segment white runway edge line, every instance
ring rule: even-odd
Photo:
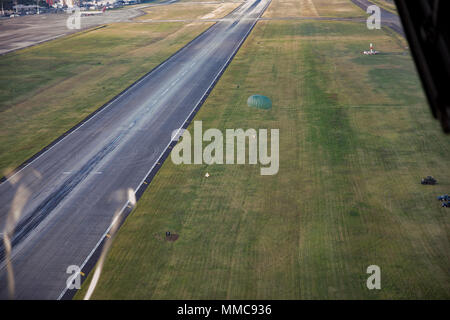
[[[248,36],[253,29],[256,24],[271,2],[270,0],[268,2],[257,18],[255,18],[253,23],[245,35],[232,52],[230,56],[224,65],[217,74],[211,84],[204,93],[183,123],[181,127],[182,128],[184,127],[191,116],[211,88],[211,87],[215,85],[218,78],[229,64],[231,59],[232,59]],[[80,270],[83,270],[84,267],[88,262],[105,238],[110,231],[116,221],[115,219],[110,225],[101,237],[95,246],[80,266]],[[138,190],[139,190],[146,179],[151,172],[152,172],[158,161],[172,143],[176,139],[171,139],[147,173],[134,191],[135,195]],[[128,200],[121,209],[119,214],[117,215],[116,219],[120,219],[124,211],[131,203]],[[67,285],[56,300],[61,300],[64,296],[68,290]],[[188,44],[189,46],[193,41]]]

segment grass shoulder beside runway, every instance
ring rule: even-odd
[[[264,14],[263,18],[274,18],[297,17],[358,17],[365,16],[364,12],[350,1],[346,0],[272,0],[272,3]]]
[[[396,6],[393,0],[392,1],[386,0],[369,0],[373,3],[385,9],[386,10],[396,14],[398,14],[396,7]]]
[[[192,4],[188,2],[180,2],[165,6],[150,7],[143,10],[147,13],[146,14],[135,19],[138,21],[151,19],[154,20],[166,20],[175,19],[179,20],[188,19],[217,19],[222,18],[235,8],[242,4],[242,2],[204,3],[205,4],[199,3]]]
[[[168,158],[116,237],[108,256],[99,284],[93,296],[97,299],[411,299],[450,298],[448,266],[450,262],[449,209],[441,208],[435,196],[450,191],[449,158],[450,144],[431,115],[404,40],[387,29],[370,31],[361,22],[265,21],[259,22],[195,118],[203,121],[203,129],[264,128],[280,128],[280,170],[276,176],[261,176],[257,165],[175,165]],[[253,94],[264,94],[273,100],[272,110],[257,110],[246,106],[247,98]],[[381,290],[368,290],[366,268],[374,264],[381,267]],[[433,174],[440,182],[435,186],[421,186],[420,178]],[[363,56],[361,51],[366,49],[371,41],[382,54],[375,56]],[[164,233],[169,230],[180,236],[176,242],[164,241]],[[83,298],[84,287],[76,298]]]
[[[143,23],[119,23],[69,36],[15,52],[0,56],[0,176],[5,175],[77,123],[152,69],[209,27],[213,23],[198,23],[194,24],[176,23],[147,24]]]

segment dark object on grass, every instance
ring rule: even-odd
[[[450,208],[450,202],[443,202],[442,205],[442,207],[445,207]]]
[[[421,182],[422,185],[435,185],[437,182],[438,181],[431,176],[427,176],[427,177],[422,179]]]
[[[446,195],[439,196],[436,198],[440,201],[450,201],[450,196],[446,194]]]
[[[165,240],[171,242],[172,242],[176,241],[179,237],[179,235],[174,233],[169,233],[169,234],[168,236],[166,232],[166,236]]]

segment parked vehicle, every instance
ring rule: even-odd
[[[421,184],[426,185],[435,185],[437,182],[438,181],[431,176],[427,176],[427,177],[422,179],[421,182]]]

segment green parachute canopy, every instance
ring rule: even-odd
[[[267,97],[262,95],[253,95],[248,98],[247,103],[249,107],[253,107],[261,109],[270,109],[272,108],[272,104],[271,100]]]

